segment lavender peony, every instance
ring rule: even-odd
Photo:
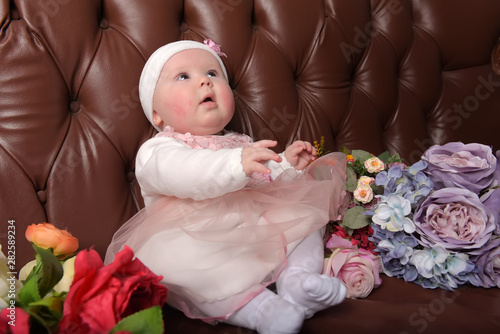
[[[460,188],[443,188],[432,193],[421,203],[414,215],[414,220],[416,228],[416,232],[420,235],[420,241],[424,246],[432,248],[437,243],[442,244],[447,250],[462,251],[478,251],[490,238],[493,232],[496,228],[494,217],[490,210],[484,207],[477,195],[468,190]]]
[[[484,247],[488,250],[479,256],[472,256],[471,258],[472,262],[476,265],[476,272],[474,273],[475,279],[470,281],[475,285],[487,288],[494,287],[500,288],[500,238],[493,239]]]
[[[500,160],[500,150],[496,151],[497,162],[497,166],[494,175],[494,180],[491,186],[495,189],[491,189],[487,192],[480,198],[483,203],[485,207],[489,208],[492,212],[495,218],[496,225],[496,229],[495,233],[500,235],[500,163],[497,161]]]
[[[464,144],[460,142],[452,142],[441,146],[437,144],[429,148],[422,156],[422,160],[426,161],[428,165],[426,171],[429,174],[437,189],[447,187],[457,187],[464,188],[476,193],[489,187],[493,180],[495,171],[497,164],[497,160],[493,154],[491,148],[485,145],[475,143],[469,144]]]

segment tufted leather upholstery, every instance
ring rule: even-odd
[[[139,146],[155,133],[142,113],[138,97],[138,77],[147,57],[162,44],[181,39],[202,40],[209,37],[221,45],[228,57],[224,59],[236,100],[236,114],[228,128],[259,138],[279,139],[278,151],[296,138],[313,141],[324,135],[329,149],[362,148],[377,154],[387,150],[400,153],[411,163],[431,144],[451,141],[480,142],[500,150],[499,122],[500,94],[500,74],[500,51],[495,46],[500,35],[500,2],[496,0],[348,0],[140,0],[44,0],[40,1],[0,0],[0,171],[1,224],[14,219],[17,228],[16,251],[18,269],[33,256],[32,250],[22,236],[27,225],[47,221],[69,230],[80,239],[81,248],[93,246],[103,254],[115,230],[142,207],[143,203],[134,175],[134,158]],[[372,295],[371,301],[382,301],[386,308],[371,308],[369,301],[347,301],[337,312],[350,323],[343,326],[333,312],[320,314],[307,323],[304,330],[317,333],[335,328],[370,330],[357,321],[370,312],[382,317],[385,311],[407,313],[390,318],[398,324],[385,324],[387,332],[422,329],[407,318],[420,306],[442,299],[440,294],[385,277],[387,283]],[[452,315],[489,298],[488,303],[496,308],[482,310],[486,317],[500,314],[499,292],[466,288],[477,293],[470,297],[464,292],[445,307],[441,319],[458,321]],[[177,330],[184,332],[196,323],[173,314]],[[235,328],[198,325],[199,332],[230,331]],[[426,320],[426,328],[444,328],[442,322]],[[405,304],[401,299],[407,292],[418,301]],[[459,319],[456,329],[464,329],[468,323]],[[3,229],[0,242],[5,245],[7,229]],[[362,316],[353,309],[366,310]]]

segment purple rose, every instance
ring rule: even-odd
[[[476,270],[474,274],[475,280],[470,281],[475,285],[487,288],[496,287],[500,288],[500,238],[489,240],[489,242],[483,247],[488,250],[479,256],[472,256],[471,258],[472,262],[476,265]]]
[[[441,146],[435,145],[429,148],[422,156],[422,160],[426,161],[428,165],[426,171],[435,185],[436,189],[447,187],[457,187],[464,188],[476,193],[489,187],[493,180],[494,174],[497,164],[497,160],[489,146],[475,143],[469,144],[464,144],[460,142],[452,142]]]
[[[431,247],[437,243],[442,244],[447,250],[462,251],[472,251],[480,249],[484,244],[490,240],[492,233],[496,228],[493,215],[490,210],[484,207],[477,195],[467,189],[455,188],[444,188],[431,193],[420,205],[415,212],[414,219],[416,230],[421,236],[420,241],[424,246]]]
[[[489,191],[482,196],[481,199],[485,207],[489,208],[492,212],[495,218],[496,225],[496,229],[495,233],[500,235],[500,163],[497,164],[496,170],[494,174],[494,180],[490,186],[498,186],[498,187]],[[500,160],[500,149],[496,153],[497,161]]]

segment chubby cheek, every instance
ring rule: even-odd
[[[228,116],[232,117],[234,113],[235,102],[234,101],[234,96],[231,90],[230,89],[221,94],[219,101],[219,103],[222,103],[226,109],[228,113]]]
[[[168,110],[168,114],[166,116],[165,121],[166,125],[169,125],[173,127],[177,130],[180,130],[185,127],[185,122],[189,115],[189,111],[192,107],[192,103],[181,96],[177,96],[179,97],[175,97],[165,104],[166,110]]]
[[[183,119],[186,115],[185,106],[183,103],[173,102],[174,103],[169,103],[168,107],[169,113],[169,118],[172,120],[179,120]]]

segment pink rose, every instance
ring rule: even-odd
[[[364,298],[368,296],[373,289],[381,285],[381,280],[380,276],[381,268],[379,256],[373,254],[363,249],[359,249],[351,244],[351,242],[336,235],[332,235],[326,246],[333,250],[332,256],[325,259],[323,273],[338,278],[344,283],[347,288],[347,298]]]
[[[353,194],[355,199],[360,202],[365,204],[370,202],[373,198],[373,191],[371,187],[369,186],[362,185],[358,185],[354,191]]]
[[[167,288],[159,284],[162,277],[154,274],[138,259],[134,259],[133,251],[127,246],[117,254],[114,261],[105,267],[98,253],[93,249],[81,251],[76,255],[74,279],[64,303],[63,316],[59,324],[59,333],[71,333],[77,329],[82,333],[107,333],[123,318],[136,312],[157,305],[162,306],[165,302],[167,294]]]
[[[358,187],[361,186],[370,186],[373,182],[374,184],[375,179],[373,177],[365,176],[361,176],[358,181]]]
[[[385,168],[385,164],[379,158],[375,157],[372,158],[368,159],[367,159],[364,164],[365,167],[369,173],[377,173],[383,171]]]

